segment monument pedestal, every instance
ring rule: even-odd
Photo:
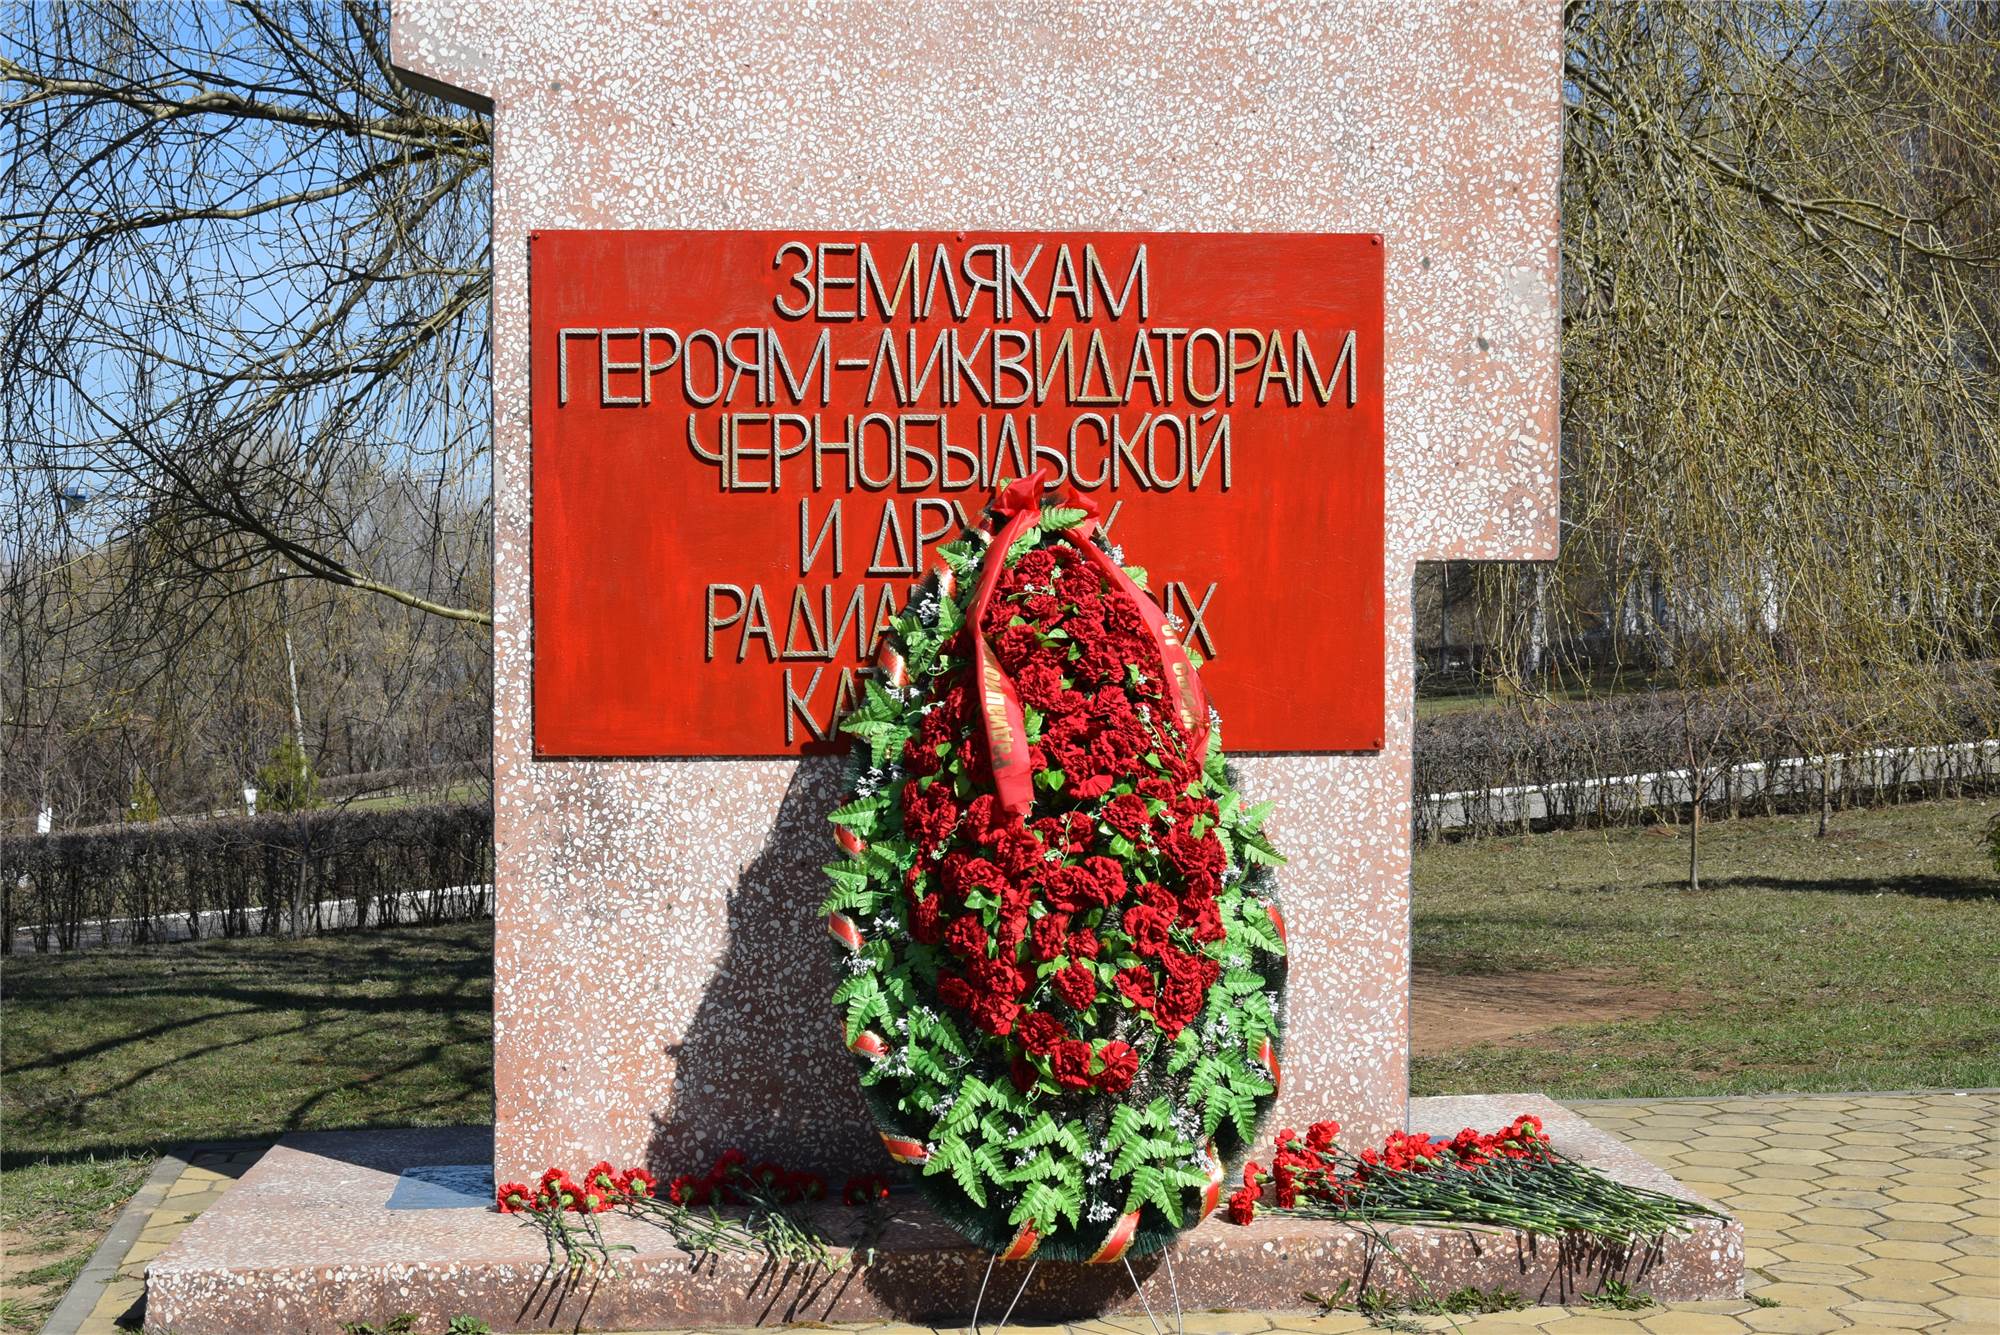
[[[971,1312],[987,1262],[911,1195],[896,1197],[896,1215],[877,1238],[874,1263],[812,1273],[764,1266],[754,1257],[713,1257],[695,1263],[655,1227],[616,1216],[603,1217],[608,1241],[632,1245],[612,1276],[552,1274],[539,1231],[458,1193],[451,1170],[490,1161],[489,1128],[297,1134],[270,1151],[221,1202],[192,1223],[147,1272],[146,1330],[177,1335],[338,1335],[346,1322],[383,1322],[400,1312],[416,1312],[420,1328],[439,1328],[460,1313],[482,1318],[496,1331],[697,1329],[797,1321],[962,1323]],[[1700,1220],[1693,1231],[1631,1254],[1614,1254],[1503,1230],[1397,1227],[1365,1232],[1339,1224],[1268,1213],[1244,1228],[1214,1216],[1175,1244],[1174,1265],[1180,1300],[1186,1310],[1301,1308],[1304,1294],[1380,1289],[1407,1299],[1470,1287],[1513,1290],[1532,1303],[1562,1303],[1616,1278],[1665,1302],[1738,1297],[1743,1289],[1743,1237],[1736,1220]],[[1520,1111],[1541,1115],[1557,1149],[1624,1182],[1700,1199],[1616,1139],[1539,1095],[1413,1100],[1411,1129],[1439,1133],[1502,1124]],[[1140,1311],[1125,1267],[1043,1264],[1036,1270],[1014,1320],[1044,1321]],[[834,1238],[853,1239],[861,1213],[829,1203],[816,1220]],[[1172,1302],[1156,1255],[1134,1263],[1156,1309]],[[1006,1264],[995,1269],[989,1303],[1012,1295],[1026,1266]]]

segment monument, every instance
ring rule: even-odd
[[[732,1146],[824,1172],[888,1166],[832,1017],[820,898],[842,780],[834,730],[885,617],[996,487],[1044,465],[1087,494],[1205,666],[1246,791],[1273,800],[1288,937],[1290,1022],[1276,1122],[1337,1117],[1363,1142],[1407,1123],[1412,569],[1419,560],[1550,559],[1556,543],[1562,25],[1556,4],[1173,6],[669,6],[395,0],[390,49],[403,77],[493,115],[496,841],[494,1173],[503,1181],[601,1158],[677,1172]],[[149,1329],[256,1329],[255,1273],[317,1329],[398,1310],[473,1311],[510,1330],[951,1313],[978,1277],[966,1250],[933,1230],[856,1283],[779,1296],[755,1278],[645,1254],[621,1282],[567,1298],[504,1220],[403,1215],[400,1251],[284,1211],[281,1172],[311,1172],[304,1151],[266,1171],[263,1204],[190,1232],[154,1269]],[[1348,1244],[1266,1221],[1218,1241],[1213,1220],[1185,1243],[1183,1287],[1198,1305],[1291,1305],[1299,1289],[1271,1256],[1351,1262]],[[1655,1267],[1655,1293],[1697,1298],[1740,1286],[1741,1236],[1732,1223]],[[484,1138],[429,1132],[399,1144],[328,1141],[312,1152],[380,1174],[487,1153]],[[1426,1112],[1453,1123],[1542,1108],[1576,1153],[1641,1177],[1646,1170],[1549,1104],[1514,1099]],[[1569,1286],[1553,1254],[1498,1257],[1472,1246],[1454,1274]],[[1132,1299],[1073,1276],[1050,1279],[1038,1310]]]
[[[1549,557],[1555,541],[1560,20],[1554,7],[1273,10],[1253,24],[1197,8],[1105,17],[960,5],[815,16],[786,7],[706,13],[412,1],[393,7],[393,51],[403,70],[494,107],[496,598],[496,1161],[502,1179],[584,1154],[690,1160],[730,1142],[825,1167],[854,1162],[872,1136],[819,1004],[825,976],[811,917],[838,768],[804,753],[830,721],[860,625],[964,506],[976,506],[1026,434],[1100,488],[1114,536],[1160,568],[1164,599],[1215,652],[1209,678],[1251,791],[1279,801],[1296,1014],[1278,1117],[1336,1108],[1360,1136],[1401,1125],[1406,1097],[1411,566],[1419,559]],[[1249,360],[1276,329],[1288,373],[1252,402],[1201,402],[1216,355]],[[1170,407],[1132,377],[1132,331],[1144,327],[1157,374],[1182,373]],[[952,405],[897,404],[935,357]],[[1025,388],[1006,360],[1037,367],[1027,404],[985,404]],[[996,340],[985,331],[1042,331],[1039,355]],[[875,355],[880,330],[894,329],[900,371]],[[1315,669],[1256,671],[1266,653]]]

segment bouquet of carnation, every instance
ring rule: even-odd
[[[939,550],[946,563],[895,618],[863,700],[841,726],[857,740],[850,800],[831,815],[846,859],[825,869],[834,886],[823,907],[841,966],[835,998],[886,1148],[920,1171],[928,1198],[971,1240],[1003,1257],[1109,1261],[1158,1248],[1216,1208],[1227,1157],[1254,1138],[1261,1113],[1278,1090],[1285,940],[1270,869],[1282,861],[1261,831],[1266,808],[1246,807],[1233,786],[1195,661],[1143,587],[1145,578],[1102,539],[1092,503],[1067,490],[1051,499],[1040,474],[1005,489],[980,528]]]

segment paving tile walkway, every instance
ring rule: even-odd
[[[1748,1299],[1620,1310],[1540,1307],[1473,1317],[1405,1317],[1400,1328],[1524,1335],[1529,1326],[1552,1335],[1828,1335],[1920,1330],[1965,1335],[2000,1335],[2000,1092],[1601,1102],[1577,1105],[1578,1111],[1687,1183],[1738,1212],[1747,1230]],[[142,1293],[144,1267],[198,1211],[213,1203],[257,1156],[256,1150],[196,1153],[156,1206],[83,1325],[51,1335],[120,1335],[133,1329]],[[1197,1313],[1186,1318],[1188,1335],[1338,1335],[1370,1326],[1359,1314],[1336,1312],[1318,1317],[1293,1313]],[[1069,1335],[1152,1335],[1143,1319],[1078,1323]],[[877,1325],[841,1328],[859,1335],[919,1335],[922,1327]],[[1012,1335],[1057,1335],[1058,1328],[1017,1328]]]

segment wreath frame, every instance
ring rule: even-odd
[[[902,823],[904,788],[950,780],[958,795],[992,789],[969,774],[908,775],[901,759],[919,733],[924,706],[972,664],[961,648],[980,568],[989,559],[1014,567],[1030,551],[1063,543],[1093,542],[1143,591],[1147,575],[1109,545],[1072,492],[1068,504],[1046,498],[1006,553],[992,552],[999,514],[936,550],[945,564],[922,581],[885,629],[874,670],[862,677],[862,697],[840,725],[853,738],[846,800],[830,815],[844,859],[824,868],[833,888],[822,905],[840,978],[832,994],[868,1105],[890,1156],[920,1171],[919,1185],[940,1214],[977,1245],[1007,1260],[1029,1257],[1103,1263],[1158,1250],[1217,1208],[1228,1164],[1252,1146],[1280,1086],[1287,952],[1274,870],[1283,860],[1261,829],[1272,804],[1244,805],[1212,712],[1206,755],[1184,795],[1212,800],[1225,866],[1216,900],[1222,937],[1194,947],[1219,965],[1195,1019],[1169,1039],[1147,1013],[1114,988],[1099,996],[1113,1011],[1092,1026],[1110,1042],[1131,1041],[1138,1068],[1124,1093],[1050,1088],[1044,1066],[1026,1089],[1013,1073],[1029,1055],[975,1025],[936,996],[946,952],[917,940],[910,921],[916,900],[905,887],[922,855]],[[1136,844],[1098,819],[1092,823],[1128,870],[1154,848]],[[1035,806],[1061,801],[1062,775],[1035,775]],[[1116,942],[1124,905],[1112,905],[1092,921]],[[1031,996],[1048,991],[1051,961],[1041,962]],[[1069,809],[1096,812],[1103,804],[1091,797]],[[1114,960],[1091,962],[1105,983]],[[1039,719],[1028,710],[1028,741],[1035,740]]]

